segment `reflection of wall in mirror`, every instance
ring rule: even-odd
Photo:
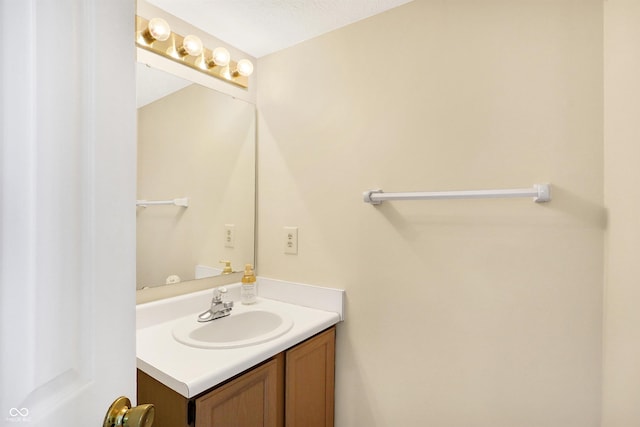
[[[229,259],[236,270],[254,259],[255,167],[255,121],[254,106],[197,85],[192,85],[138,109],[138,199],[153,200],[168,200],[180,197],[189,197],[189,207],[163,206],[137,207],[137,287],[162,285],[169,276],[176,275],[182,281],[194,279],[197,264],[221,269],[220,260]],[[225,247],[225,224],[234,224],[235,240],[233,249]]]

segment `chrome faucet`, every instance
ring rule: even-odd
[[[222,287],[213,289],[213,296],[210,309],[198,315],[198,322],[206,322],[230,315],[232,309],[234,304],[233,301],[222,301],[222,295],[227,292],[226,288]]]

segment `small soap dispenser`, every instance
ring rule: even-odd
[[[251,264],[246,264],[245,266],[244,275],[242,279],[241,292],[241,300],[242,304],[252,304],[256,302],[257,293],[256,282],[256,278]]]

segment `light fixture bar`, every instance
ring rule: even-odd
[[[213,54],[212,50],[204,47],[201,54],[194,56],[185,53],[183,46],[185,37],[184,37],[172,31],[170,35],[166,40],[152,39],[147,36],[149,20],[136,15],[136,32],[135,37],[136,45],[141,48],[155,53],[173,61],[183,64],[203,73],[236,85],[243,88],[248,88],[248,76],[237,72],[238,62],[232,60],[226,65],[222,66],[214,64],[212,60]]]

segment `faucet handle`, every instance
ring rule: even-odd
[[[220,302],[222,299],[222,294],[225,294],[227,291],[226,287],[218,287],[213,290],[213,298],[212,302]]]

